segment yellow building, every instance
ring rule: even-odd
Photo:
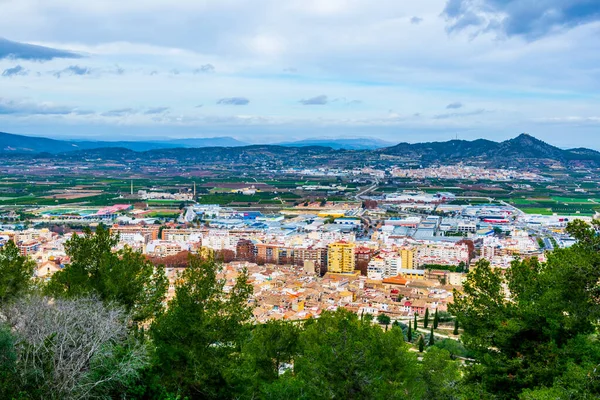
[[[328,245],[328,272],[333,273],[352,273],[355,268],[355,257],[354,250],[355,246],[354,243],[350,243],[343,241],[333,243]]]
[[[414,269],[414,251],[410,249],[402,249],[397,252],[399,253],[401,257],[401,261],[402,269]]]

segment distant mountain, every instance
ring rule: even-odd
[[[568,167],[583,166],[600,167],[600,152],[586,148],[560,149],[527,134],[522,134],[512,139],[501,142],[482,139],[472,141],[454,140],[443,142],[415,143],[402,143],[392,146],[374,149],[383,142],[369,139],[342,139],[338,140],[316,139],[273,145],[247,145],[231,137],[180,139],[157,142],[141,142],[127,141],[115,142],[67,141],[0,133],[0,155],[36,154],[36,158],[51,158],[55,155],[73,160],[82,159],[121,160],[174,160],[185,163],[193,162],[199,164],[207,163],[235,165],[247,165],[272,161],[279,165],[319,165],[340,166],[367,165],[380,161],[383,156],[393,156],[425,166],[437,164],[476,163],[494,167],[527,167],[554,164],[559,164]],[[372,142],[370,149],[359,149],[368,140]]]
[[[173,145],[177,145],[177,147],[193,148],[214,147],[235,147],[246,146],[250,143],[240,141],[234,138],[230,137],[213,137],[211,138],[200,138],[178,139],[156,142],[159,143],[164,143]]]
[[[105,148],[122,148],[140,152],[158,149],[175,148],[183,147],[188,148],[215,147],[235,147],[248,145],[247,144],[230,137],[198,138],[166,140],[164,141],[94,141],[72,140],[60,140],[41,137],[36,137],[6,133],[0,132],[0,154],[5,153],[41,153],[45,152],[54,154],[82,150]]]
[[[73,161],[98,159],[108,161],[133,161],[138,160],[162,162],[168,160],[175,160],[182,163],[204,164],[241,165],[247,165],[259,162],[279,161],[292,159],[296,160],[307,159],[315,157],[333,155],[338,151],[325,147],[310,146],[302,147],[290,147],[271,145],[249,145],[251,146],[233,147],[174,148],[170,149],[159,149],[142,152],[137,152],[124,148],[101,148],[67,152],[59,155],[48,155],[50,156]]]
[[[338,149],[353,150],[372,150],[391,146],[394,143],[384,141],[379,139],[369,138],[357,138],[355,139],[307,139],[298,141],[277,143],[277,145],[289,147],[319,146],[328,147],[338,150]]]
[[[81,149],[77,145],[71,142],[39,137],[31,137],[0,132],[0,153],[37,153],[46,152],[57,153],[77,150]]]
[[[528,134],[521,134],[515,138],[501,142],[480,139],[472,141],[458,140],[453,140],[445,142],[417,143],[413,144],[404,143],[378,150],[382,154],[400,156],[417,160],[426,165],[433,163],[449,163],[465,161],[482,161],[492,165],[515,166],[530,164],[535,161],[539,162],[548,161],[557,162],[567,165],[573,163],[586,163],[600,166],[600,152],[588,149],[561,149],[540,140]]]

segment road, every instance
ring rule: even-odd
[[[364,190],[355,195],[355,199],[358,201],[360,201],[362,200],[362,196],[376,189],[379,185],[379,180],[375,179],[375,183]]]

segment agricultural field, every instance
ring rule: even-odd
[[[582,197],[572,197],[552,196],[554,197],[536,198],[511,198],[508,202],[514,205],[526,213],[531,214],[535,214],[550,215],[554,214],[565,215],[593,215],[600,210],[600,201],[597,199],[589,199]]]

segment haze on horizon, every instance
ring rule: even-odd
[[[600,5],[597,0],[548,0],[528,3],[520,0],[423,0],[416,2],[349,0],[183,0],[77,1],[7,0],[0,2],[0,131],[53,137],[105,140],[230,136],[246,142],[276,142],[319,137],[374,137],[393,142],[485,138],[500,141],[525,131],[556,146],[600,148]]]

